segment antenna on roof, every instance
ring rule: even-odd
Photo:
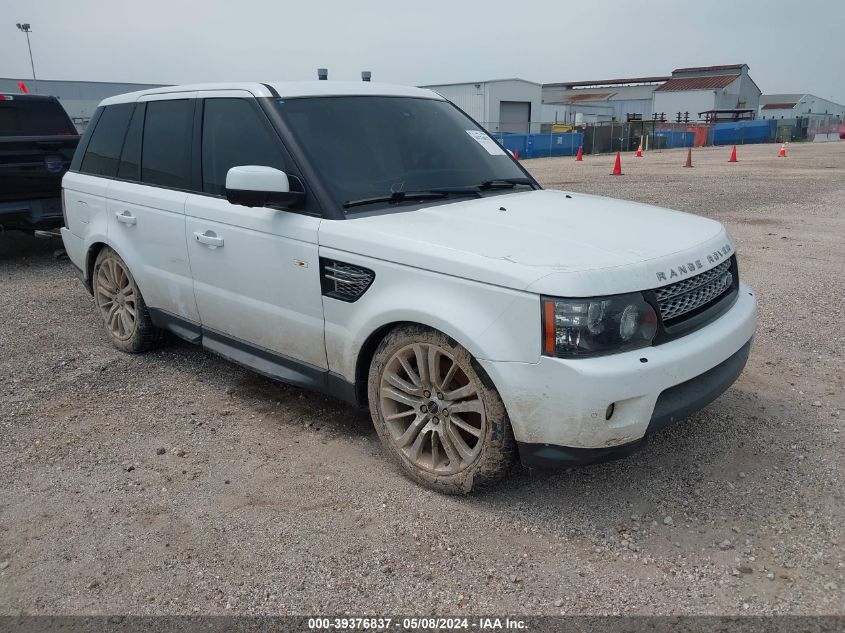
[[[318,80],[327,80],[328,78],[328,69],[326,68],[318,68],[317,72],[318,76]]]

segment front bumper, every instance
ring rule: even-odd
[[[499,391],[508,412],[517,443],[526,446],[522,461],[530,461],[538,446],[559,449],[573,458],[554,461],[581,463],[605,459],[620,451],[629,452],[645,435],[704,406],[729,387],[742,370],[756,325],[756,301],[751,290],[744,284],[740,284],[738,298],[731,308],[707,326],[680,338],[661,345],[603,357],[572,360],[541,356],[538,364],[480,361]],[[611,403],[614,411],[608,420],[605,416]]]
[[[664,428],[674,422],[681,420],[704,407],[726,391],[740,375],[744,368],[752,345],[750,340],[742,348],[720,364],[697,377],[663,391],[659,396],[645,434],[641,439],[631,443],[613,447],[597,448],[575,448],[545,444],[531,443],[518,443],[521,461],[526,466],[540,468],[556,468],[594,463],[622,458],[627,456],[642,446],[649,435]]]

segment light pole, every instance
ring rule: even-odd
[[[25,33],[27,40],[32,72],[34,85],[36,94],[38,91],[37,79],[35,73],[34,64],[31,47],[29,35],[31,31],[31,25],[28,23],[17,23],[16,25],[19,30]]]

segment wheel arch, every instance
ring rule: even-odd
[[[493,381],[478,361],[472,350],[449,332],[424,321],[410,320],[396,320],[384,324],[378,327],[367,336],[357,353],[355,364],[355,377],[354,382],[356,399],[359,405],[365,408],[368,404],[367,386],[370,367],[376,351],[379,345],[389,333],[399,327],[408,326],[420,326],[445,335],[450,342],[461,346],[469,351],[472,361],[472,365],[485,386],[496,389]]]
[[[138,278],[136,271],[129,267],[125,257],[114,245],[103,238],[93,240],[86,252],[85,269],[85,285],[92,295],[94,283],[93,278],[93,273],[96,260],[100,252],[105,248],[109,248],[117,254],[121,258],[128,269],[143,296],[145,286]]]
[[[360,406],[364,407],[368,405],[368,393],[367,385],[369,370],[377,348],[383,339],[395,328],[406,325],[422,325],[430,328],[425,324],[399,320],[383,324],[369,334],[359,349],[356,357],[354,382],[356,398]]]
[[[103,240],[96,240],[86,249],[86,254],[84,274],[85,279],[84,282],[87,289],[93,296],[93,272],[95,263],[98,256],[104,247],[114,248]]]

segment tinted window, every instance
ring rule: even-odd
[[[32,100],[20,97],[14,97],[10,100],[0,101],[0,136],[76,135],[77,133],[71,121],[58,101],[47,99]]]
[[[246,165],[257,165],[273,167],[285,171],[285,165],[275,132],[270,128],[263,114],[257,110],[257,105],[248,100],[231,98],[215,98],[205,100],[203,119],[202,155],[203,190],[208,193],[217,194],[224,194],[226,174],[231,167]]]
[[[130,103],[107,106],[101,116],[93,133],[82,161],[80,172],[90,174],[111,177],[115,177],[117,173],[118,161],[129,121],[134,105]]]
[[[384,196],[399,191],[413,191],[455,187],[474,187],[489,180],[525,178],[525,174],[502,148],[461,111],[447,102],[434,99],[370,96],[274,99],[277,109],[337,204],[352,200]]]
[[[74,153],[70,168],[71,171],[79,172],[83,157],[101,115],[105,108],[100,105],[95,111],[80,140]]]
[[[65,111],[58,101],[49,100],[46,101],[20,102],[22,106],[19,113],[22,130],[24,134],[65,135],[75,135],[77,132]]]
[[[193,113],[193,100],[185,100],[147,101],[142,147],[142,181],[150,184],[182,189],[189,189],[190,177],[190,126]]]
[[[0,101],[0,135],[6,136],[9,135],[20,135],[20,126],[17,107],[12,101]]]
[[[121,154],[118,170],[118,178],[135,181],[139,180],[140,172],[140,165],[141,143],[145,109],[146,103],[139,103],[136,106],[131,118]]]

